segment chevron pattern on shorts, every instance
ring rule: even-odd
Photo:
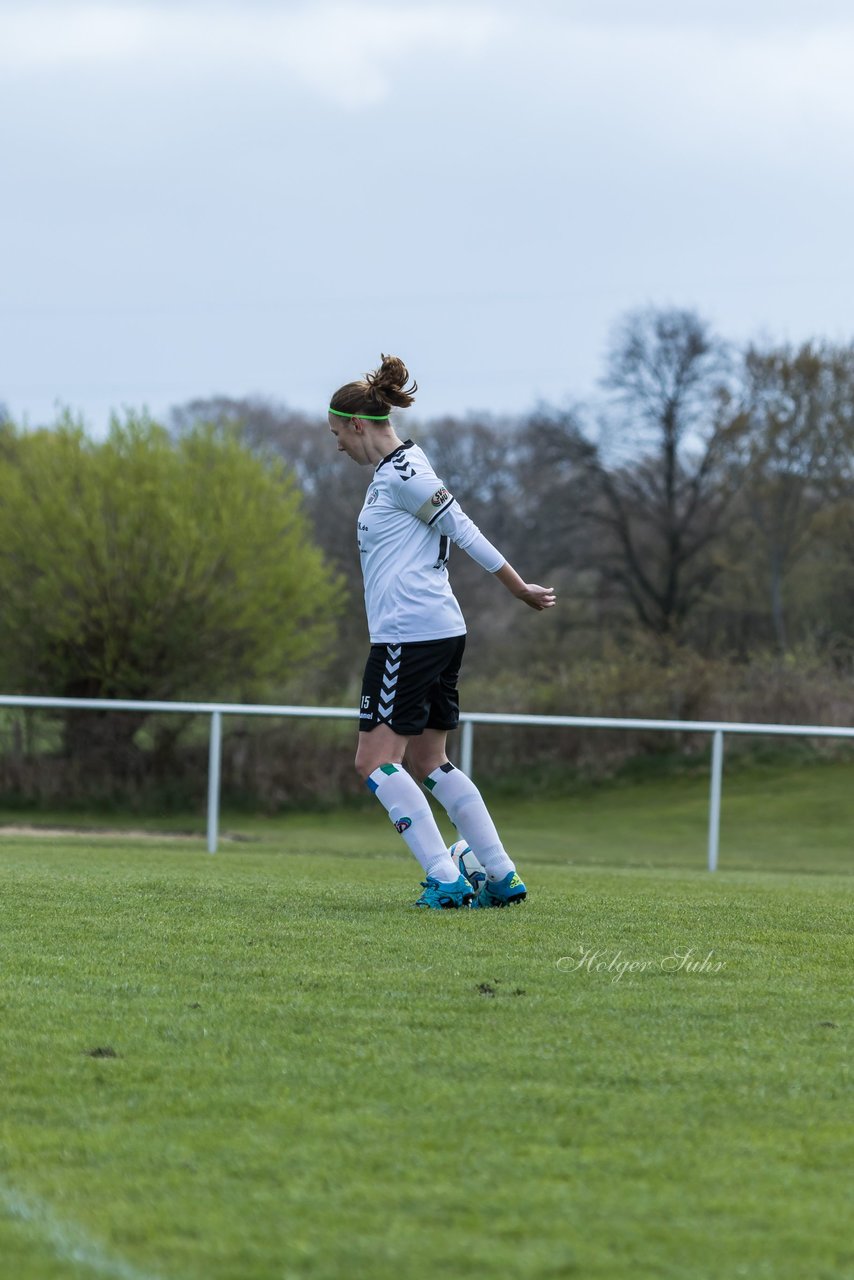
[[[401,662],[401,646],[387,645],[387,655],[378,702],[377,714],[379,720],[389,720],[393,709],[399,670]]]

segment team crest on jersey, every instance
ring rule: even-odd
[[[432,506],[439,507],[447,503],[450,498],[450,494],[446,488],[442,487],[433,494],[430,500]]]
[[[368,496],[366,505],[370,506],[374,504],[378,499],[379,495],[379,491],[377,488],[373,488]]]

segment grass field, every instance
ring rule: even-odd
[[[23,1280],[102,1276],[131,1280],[477,1276],[513,1278],[831,1280],[854,1276],[851,1236],[851,837],[854,800],[845,772],[832,765],[733,778],[726,789],[720,872],[703,871],[706,784],[627,786],[563,801],[501,807],[504,829],[532,891],[528,904],[511,912],[412,912],[418,876],[375,807],[266,822],[225,818],[256,838],[210,856],[189,842],[109,837],[0,838],[2,878],[0,1273]]]

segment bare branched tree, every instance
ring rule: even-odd
[[[693,609],[705,597],[719,570],[712,552],[732,491],[723,481],[725,464],[738,429],[726,347],[693,311],[652,309],[631,313],[618,328],[610,352],[604,384],[611,397],[603,444],[593,463],[597,497],[587,513],[605,534],[599,550],[599,566],[603,581],[628,601],[643,626],[660,635],[676,635]]]
[[[744,429],[740,444],[740,466],[744,476],[741,505],[759,556],[760,571],[765,578],[774,638],[779,651],[785,651],[789,641],[785,602],[787,583],[795,566],[805,557],[826,525],[829,506],[833,502],[839,515],[851,497],[852,451],[854,444],[854,348],[807,343],[796,350],[784,347],[761,350],[752,345],[745,354],[744,371],[745,392]]]

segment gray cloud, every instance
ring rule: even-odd
[[[102,420],[107,405],[146,401],[156,408],[188,395],[262,391],[311,406],[339,381],[370,366],[380,350],[401,349],[425,388],[419,409],[520,408],[591,387],[610,324],[622,308],[656,300],[697,306],[737,338],[767,326],[779,334],[845,333],[850,313],[853,178],[848,158],[854,99],[850,74],[854,35],[839,5],[799,6],[754,4],[746,21],[734,5],[643,5],[598,3],[370,4],[194,4],[109,6],[78,30],[45,22],[46,6],[15,4],[0,7],[0,36],[18,19],[17,45],[0,38],[1,167],[8,192],[0,342],[7,361],[0,396],[17,412],[45,415],[58,397]]]

